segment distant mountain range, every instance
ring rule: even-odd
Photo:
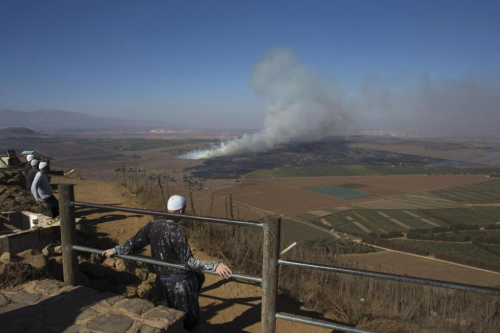
[[[47,136],[46,134],[42,134],[40,133],[24,127],[8,127],[6,128],[0,128],[0,137],[34,137]]]
[[[153,126],[158,126],[158,123],[139,122],[130,120],[125,120],[95,116],[82,113],[57,110],[23,111],[17,111],[8,109],[0,110],[0,128],[11,127],[23,127],[46,133],[56,133],[78,131],[87,131],[91,132],[102,131],[123,131],[144,129]]]

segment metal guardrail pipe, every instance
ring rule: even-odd
[[[285,313],[277,313],[276,316],[277,319],[281,319],[299,323],[311,325],[326,328],[332,329],[336,329],[344,332],[363,333],[378,333],[375,331],[367,330],[353,327],[326,321],[297,316]]]
[[[400,282],[410,283],[430,286],[461,290],[471,292],[481,293],[500,296],[500,289],[477,286],[465,284],[448,282],[437,280],[427,279],[414,277],[410,277],[394,274],[386,273],[382,273],[371,271],[352,269],[330,266],[287,260],[283,260],[279,259],[278,263],[283,265],[307,268],[352,275],[390,280]]]
[[[163,266],[189,271],[183,265],[171,263],[159,260],[149,257],[134,255],[121,255],[117,254],[113,256],[123,259],[142,262],[154,265]],[[253,282],[262,283],[262,278],[254,276],[242,274],[232,273],[232,278],[244,280]],[[102,254],[104,250],[103,250],[76,245],[73,245],[73,249],[77,251],[87,252],[91,253]],[[202,272],[207,274],[214,275],[219,275],[217,272],[204,270]]]
[[[263,223],[256,223],[245,221],[232,220],[209,217],[204,217],[189,215],[166,213],[165,212],[146,210],[142,209],[128,208],[117,206],[102,205],[89,203],[77,202],[72,202],[72,205],[82,207],[103,209],[107,210],[129,212],[133,213],[137,213],[147,215],[152,215],[165,217],[170,218],[179,218],[196,221],[200,221],[233,225],[257,228],[263,228]]]

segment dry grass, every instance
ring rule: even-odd
[[[0,263],[0,289],[10,288],[16,286],[20,285],[28,281],[42,279],[48,277],[48,273],[46,269],[36,268],[27,263],[14,261],[9,261]]]

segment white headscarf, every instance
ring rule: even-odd
[[[170,211],[174,211],[179,210],[186,206],[186,202],[185,198],[179,195],[174,195],[170,197],[168,201],[167,208]]]

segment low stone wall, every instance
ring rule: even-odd
[[[2,331],[9,332],[76,332],[153,333],[167,332],[171,333],[186,332],[183,328],[184,313],[179,311],[162,306],[154,306],[151,302],[141,299],[128,299],[112,293],[100,293],[92,288],[67,286],[58,281],[46,279],[44,280],[32,281],[11,289],[0,290],[0,326]]]
[[[0,255],[5,252],[12,255],[30,249],[34,249],[40,251],[47,245],[60,239],[60,228],[58,224],[50,227],[38,229],[31,229],[7,235],[0,236]]]

